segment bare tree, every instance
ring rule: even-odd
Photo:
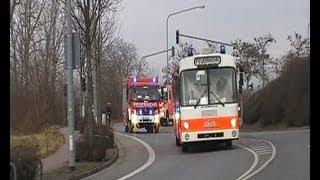
[[[240,57],[240,59],[237,59],[236,62],[237,69],[239,70],[239,67],[242,67],[243,69],[244,78],[246,82],[246,89],[250,88],[249,87],[249,84],[252,78],[253,77],[257,74],[256,61],[257,52],[257,48],[254,44],[249,42],[245,42],[239,39],[236,40],[231,43],[236,47],[234,48],[238,50],[235,50],[231,53],[235,56]]]
[[[300,34],[296,32],[292,35],[289,35],[287,39],[288,39],[292,48],[287,54],[286,57],[294,57],[292,56],[299,57],[309,57],[310,59],[310,40],[309,38],[305,38]]]
[[[258,69],[257,74],[258,78],[262,81],[262,87],[264,87],[269,80],[270,72],[270,66],[272,62],[272,58],[268,52],[267,51],[271,44],[276,42],[276,41],[273,36],[269,33],[270,34],[260,36],[256,38],[254,38],[255,45],[258,52],[257,57],[256,55],[257,66],[256,66]]]

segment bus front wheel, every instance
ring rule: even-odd
[[[182,144],[182,152],[187,152],[188,150],[188,145],[186,144]]]
[[[232,145],[232,140],[227,140],[226,143],[226,149],[231,149]]]

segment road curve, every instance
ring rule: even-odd
[[[230,150],[225,150],[223,145],[195,147],[192,147],[191,152],[185,153],[181,152],[181,147],[176,147],[172,131],[172,127],[161,127],[159,134],[149,134],[142,132],[127,134],[136,138],[140,139],[150,145],[155,152],[155,161],[151,163],[149,167],[138,173],[128,179],[151,179],[155,180],[172,179],[179,179],[183,180],[194,179],[235,179],[239,180],[244,179],[310,179],[309,167],[310,157],[310,143],[310,133],[306,130],[290,132],[292,131],[277,132],[241,133],[239,141],[234,141],[234,147]],[[149,157],[147,150],[143,145],[135,140],[120,135],[116,135],[116,139],[121,142],[124,153],[115,164],[102,171],[99,176],[93,176],[88,179],[118,179],[143,166],[147,161]],[[122,124],[115,124],[114,127],[117,132],[124,133]]]

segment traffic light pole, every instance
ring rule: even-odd
[[[73,85],[74,87],[73,80],[73,69],[72,48],[72,41],[71,10],[71,0],[65,0],[66,8],[65,7],[66,21],[67,43],[67,47],[66,51],[67,51],[66,55],[67,69],[67,90],[68,110],[67,108],[68,114],[68,120],[69,140],[69,167],[72,172],[75,168],[75,154],[74,133],[74,96]]]
[[[174,47],[171,48],[166,50],[165,50],[150,54],[146,55],[141,58],[142,59],[152,56],[160,54],[165,52],[172,51],[174,55]]]

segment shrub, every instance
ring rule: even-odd
[[[105,129],[105,126],[95,127],[95,132],[93,145],[94,147],[92,151],[90,148],[89,139],[88,135],[82,134],[80,134],[78,139],[76,139],[76,161],[102,161],[105,157],[107,148],[109,148],[113,147],[114,139],[114,137],[112,129]]]
[[[10,148],[10,162],[14,163],[16,167],[17,175],[17,179],[27,180],[32,179],[34,178],[38,170],[39,165],[37,153],[37,147],[33,145],[11,145]]]

